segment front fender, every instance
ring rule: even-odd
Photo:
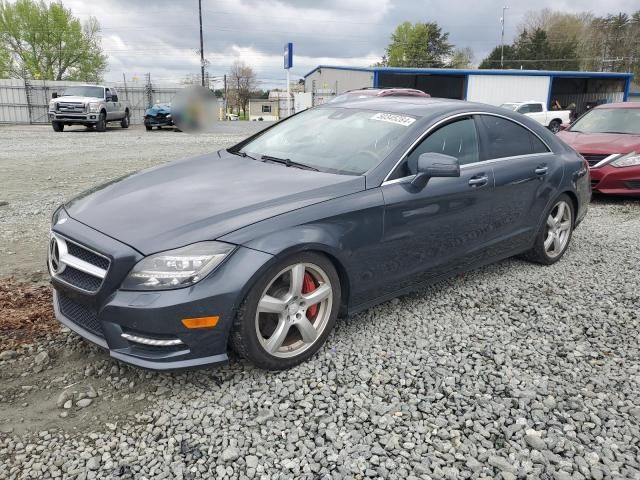
[[[380,261],[384,211],[384,202],[380,188],[363,191],[296,210],[259,222],[219,238],[220,241],[236,244],[273,255],[274,261],[300,251],[317,251],[325,254],[332,259],[344,284],[343,289],[350,304],[367,296],[367,292],[374,287],[377,281],[372,272],[372,262]]]

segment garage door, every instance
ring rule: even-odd
[[[467,100],[496,105],[508,102],[529,101],[538,101],[546,103],[548,99],[548,94],[550,77],[546,76],[494,75],[469,75],[468,79]]]

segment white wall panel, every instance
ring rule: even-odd
[[[468,79],[467,100],[494,105],[499,105],[507,102],[534,101],[547,102],[550,81],[550,77],[546,76],[497,75],[469,75]]]

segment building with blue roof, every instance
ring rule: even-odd
[[[546,102],[549,108],[552,101],[558,100],[562,106],[575,105],[578,112],[596,104],[629,101],[632,73],[522,70],[454,69],[378,67],[359,67],[320,65],[304,75],[306,92],[313,92],[314,104],[320,104],[345,91],[362,88],[401,87],[418,89],[437,97],[474,101],[496,105],[509,102],[531,101]]]

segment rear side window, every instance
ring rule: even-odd
[[[542,109],[542,105],[540,104],[528,104],[530,113],[538,113],[543,111]]]
[[[487,115],[480,115],[478,118],[485,132],[485,142],[483,156],[482,160],[494,159],[501,158],[534,154],[539,153],[545,153],[549,151],[545,145],[538,137],[522,126],[512,121],[499,117]]]

